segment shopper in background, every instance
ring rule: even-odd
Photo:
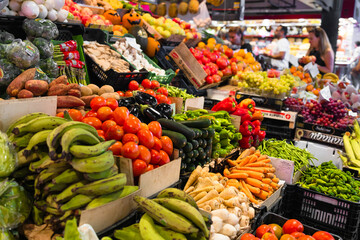
[[[309,39],[310,47],[306,55],[309,56],[315,56],[316,58],[315,64],[316,63],[321,74],[323,74],[333,72],[334,64],[334,53],[326,33],[322,28],[318,27],[314,28],[309,31]]]
[[[357,65],[356,64],[358,61],[360,57],[360,41],[356,41],[355,43],[356,47],[355,48],[351,59],[350,60],[350,64],[354,64],[353,67]]]
[[[232,45],[231,47],[233,50],[242,49],[246,49],[247,51],[252,53],[252,47],[249,43],[245,43],[243,33],[241,29],[239,28],[230,28],[227,36]]]
[[[290,49],[290,45],[288,40],[286,38],[287,31],[287,27],[282,26],[278,26],[275,31],[274,35],[277,40],[278,41],[271,43],[276,45],[273,47],[272,52],[271,54],[265,53],[263,53],[263,55],[270,58],[270,62],[272,66],[273,67],[278,69],[281,70],[289,68]]]

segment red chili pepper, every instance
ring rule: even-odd
[[[245,136],[243,136],[241,140],[239,142],[239,146],[244,149],[250,148],[252,145],[254,140],[252,136],[243,137]]]
[[[230,97],[226,98],[222,101],[216,104],[211,110],[214,111],[218,111],[222,110],[226,111],[230,113],[233,113],[235,110],[236,104],[236,100],[234,98]]]
[[[245,108],[246,108],[252,112],[256,111],[255,110],[255,105],[256,105],[254,101],[252,99],[248,98],[243,100],[239,103],[240,107]]]
[[[242,135],[243,136],[250,136],[252,133],[253,128],[254,130],[254,126],[250,121],[246,121],[242,123],[240,127],[240,132]]]
[[[246,121],[250,121],[252,117],[252,116],[251,112],[248,109],[244,108],[240,108],[238,105],[235,110],[235,111],[231,114],[236,115],[241,117],[241,123],[245,122]]]

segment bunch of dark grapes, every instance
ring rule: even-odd
[[[302,110],[304,106],[303,100],[302,99],[292,98],[288,98],[284,100],[284,102],[285,108],[291,111],[295,111],[298,112],[302,111]]]

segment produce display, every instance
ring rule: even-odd
[[[260,144],[259,149],[262,154],[277,158],[289,160],[294,162],[294,175],[298,171],[302,171],[302,168],[310,165],[314,165],[314,161],[318,160],[309,152],[305,149],[302,149],[295,146],[291,142],[289,143],[285,140],[280,141],[275,139],[269,139],[265,140]]]
[[[344,165],[355,170],[360,171],[360,140],[360,127],[358,121],[354,121],[354,130],[351,134],[347,132],[343,135],[343,139],[345,151],[346,155],[340,153],[340,158],[341,158]]]

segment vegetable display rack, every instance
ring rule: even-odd
[[[298,185],[287,185],[284,195],[282,207],[285,217],[298,219],[301,222],[332,233],[337,234],[345,240],[357,240],[360,216],[360,203],[357,203],[333,197],[308,189],[303,188]]]

